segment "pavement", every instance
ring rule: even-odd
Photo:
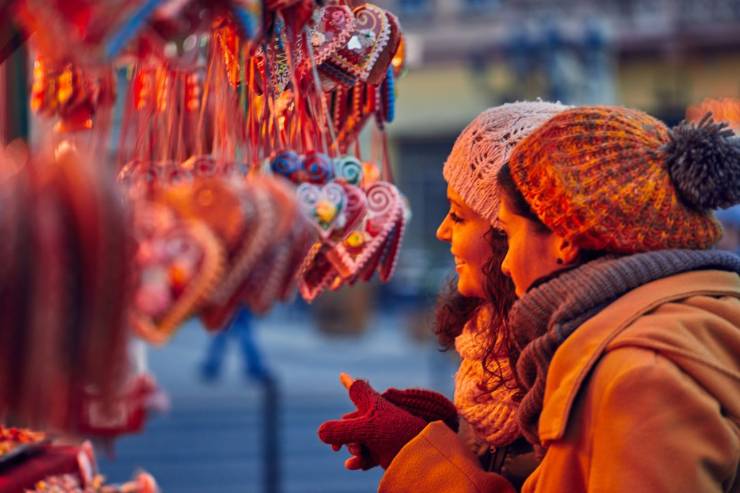
[[[316,429],[324,420],[336,418],[354,408],[337,379],[340,371],[368,379],[379,391],[391,385],[400,388],[417,386],[436,389],[450,396],[455,362],[449,355],[438,352],[432,343],[421,344],[409,338],[404,315],[383,313],[374,317],[365,333],[352,337],[325,336],[317,330],[306,312],[279,308],[267,317],[255,320],[255,339],[276,384],[275,394],[266,394],[262,384],[246,377],[237,345],[232,341],[220,379],[214,382],[203,381],[197,370],[204,357],[209,335],[195,322],[187,323],[169,344],[162,348],[148,350],[148,366],[170,398],[170,411],[151,417],[143,433],[121,438],[115,445],[113,458],[107,458],[102,450],[98,451],[100,469],[111,481],[125,481],[139,467],[151,472],[157,479],[163,492],[188,493],[202,492],[351,493],[375,491],[383,470],[347,471],[342,467],[347,451],[334,452],[317,438]],[[278,459],[266,466],[270,452]]]

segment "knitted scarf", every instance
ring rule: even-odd
[[[715,269],[740,272],[740,257],[728,252],[713,250],[664,250],[619,257],[607,257],[598,259],[566,272],[532,289],[513,305],[509,315],[510,328],[515,342],[522,351],[516,366],[519,378],[526,392],[519,406],[517,418],[523,434],[528,441],[537,447],[540,443],[537,429],[539,417],[542,410],[546,378],[550,362],[558,347],[582,324],[620,296],[646,283],[680,273],[694,270]]]
[[[497,359],[500,375],[505,381],[500,384],[497,377],[486,371],[483,366],[485,354],[490,342],[490,326],[492,319],[491,307],[485,306],[479,310],[477,315],[467,322],[461,333],[455,340],[455,347],[461,358],[460,366],[455,377],[454,403],[459,413],[475,430],[477,437],[476,445],[485,445],[486,450],[490,447],[500,447],[510,444],[520,435],[516,414],[518,404],[514,398],[517,388],[509,361],[505,354],[501,339],[497,340],[493,351],[503,355]]]

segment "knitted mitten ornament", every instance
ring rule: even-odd
[[[354,455],[359,457],[361,468],[367,469],[379,463],[385,470],[404,445],[422,431],[427,424],[424,420],[405,411],[385,399],[372,388],[366,381],[356,380],[349,389],[349,397],[357,407],[357,411],[341,419],[324,422],[319,428],[318,433],[320,439],[336,449],[340,446],[353,444],[355,448]]]

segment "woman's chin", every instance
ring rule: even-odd
[[[484,298],[485,296],[482,289],[478,286],[474,286],[470,283],[465,281],[464,279],[458,278],[457,289],[459,294],[466,297],[475,298]]]

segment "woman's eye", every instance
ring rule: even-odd
[[[463,220],[460,216],[455,213],[451,211],[449,214],[450,219],[454,222],[457,223],[461,223]]]

